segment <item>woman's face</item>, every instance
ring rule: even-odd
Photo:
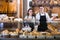
[[[32,10],[29,10],[29,15],[32,15],[33,11],[32,13]]]

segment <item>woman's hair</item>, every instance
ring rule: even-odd
[[[27,16],[29,16],[29,11],[32,10],[33,13],[33,10],[32,8],[29,8],[27,12]],[[32,12],[32,16],[34,16],[34,12],[33,14]]]

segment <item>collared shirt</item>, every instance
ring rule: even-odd
[[[51,22],[52,20],[53,19],[49,17],[48,13],[44,12],[45,13],[37,13],[36,16],[36,20],[39,21],[40,19],[40,14],[41,16],[46,15],[47,22]]]

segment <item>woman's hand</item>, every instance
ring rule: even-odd
[[[33,19],[30,18],[27,19],[28,21]]]
[[[26,19],[23,20],[29,21],[33,19],[30,18],[28,18]]]

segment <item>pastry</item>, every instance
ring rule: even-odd
[[[9,37],[9,31],[7,30],[5,30],[1,32],[3,38],[4,37]]]
[[[46,33],[46,36],[52,36],[51,33]]]
[[[13,38],[18,38],[18,33],[16,32],[10,32],[10,37]]]
[[[14,21],[18,22],[22,22],[24,20],[21,18],[15,18]]]
[[[22,29],[19,33],[19,34],[23,34],[23,33]]]
[[[18,32],[20,31],[18,27],[15,31],[18,33],[20,33]]]

